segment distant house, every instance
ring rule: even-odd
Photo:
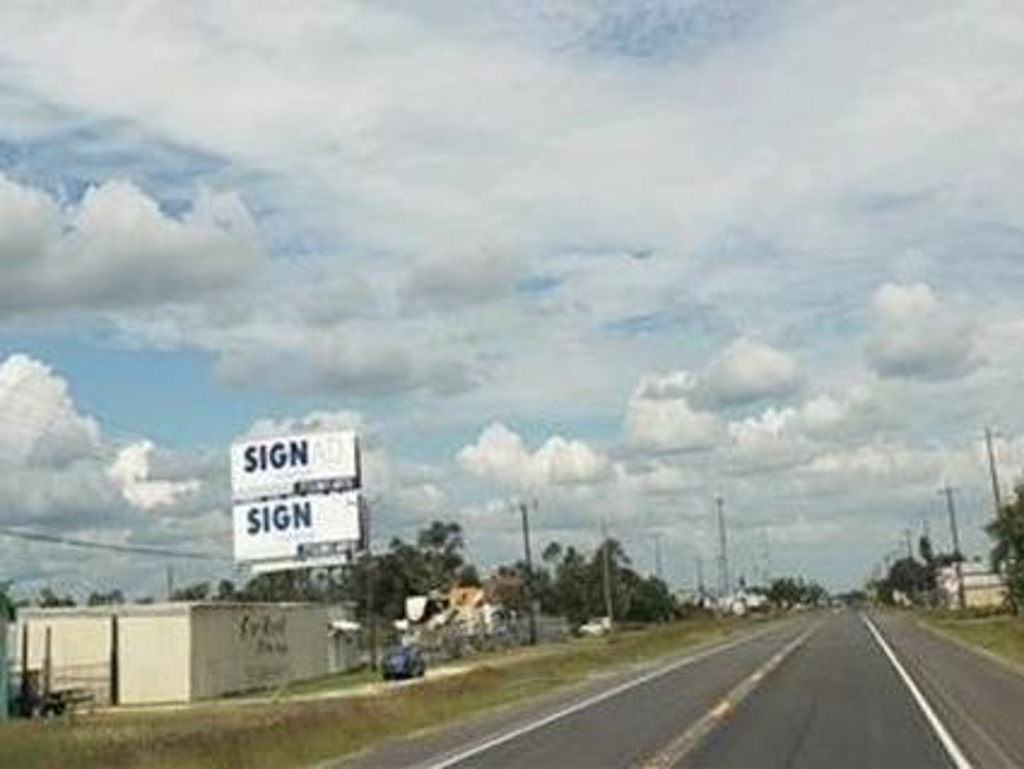
[[[964,603],[966,608],[995,608],[1003,605],[1008,597],[1007,585],[1002,575],[992,571],[983,563],[966,561],[961,564],[963,583]],[[956,566],[951,565],[940,569],[937,576],[937,585],[941,604],[951,608],[959,606],[959,584]]]

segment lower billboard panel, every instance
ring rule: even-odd
[[[234,504],[233,508],[234,530],[234,555],[236,561],[287,560],[296,558],[302,548],[323,543],[358,541],[361,535],[359,491],[292,496],[270,501]]]

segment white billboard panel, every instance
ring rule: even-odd
[[[240,502],[233,505],[235,559],[241,561],[273,559],[296,559],[300,547],[317,543],[355,541],[361,537],[359,491],[300,496],[291,496],[269,501]]]
[[[359,473],[357,438],[353,431],[301,433],[265,439],[244,441],[233,444],[231,450],[231,477],[233,498],[236,503],[246,501],[295,494],[297,485],[308,484],[329,480],[347,480],[349,489],[355,487]]]

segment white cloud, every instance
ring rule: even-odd
[[[235,196],[201,191],[188,212],[176,218],[162,212],[155,201],[129,182],[114,181],[90,188],[76,206],[63,206],[42,192],[11,181],[0,172],[0,263],[5,275],[0,287],[0,307],[6,315],[89,309],[113,309],[168,302],[191,302],[214,291],[244,282],[261,258],[252,221],[242,203]]]
[[[975,353],[973,324],[954,309],[941,304],[929,286],[922,283],[903,284],[887,282],[877,290],[873,302],[877,326],[875,334],[867,348],[868,363],[881,376],[925,380],[945,380],[959,378],[971,372],[979,364]]]
[[[24,354],[15,354],[0,362],[0,467],[9,466],[23,467],[32,464],[51,467],[67,464],[82,456],[96,452],[100,444],[99,428],[95,421],[78,413],[68,391],[67,383],[44,364]]]
[[[663,377],[648,375],[643,377],[629,400],[625,418],[625,428],[630,444],[640,450],[656,452],[685,452],[709,449],[717,443],[720,437],[720,426],[713,415],[694,409],[679,388],[685,386],[688,380],[686,375],[677,372]]]
[[[799,387],[800,379],[797,364],[790,354],[762,342],[746,338],[738,338],[712,360],[700,378],[699,391],[702,398],[719,405],[734,405],[747,403],[766,398],[788,395]]]
[[[582,441],[567,439],[557,435],[550,438],[534,452],[530,451],[520,436],[502,424],[495,422],[483,430],[475,443],[465,446],[458,452],[457,461],[466,472],[481,478],[492,480],[509,487],[534,490],[543,487],[568,487],[589,485],[601,482],[609,476],[612,466],[608,458]]]
[[[350,392],[388,417],[400,446],[421,420],[458,429],[491,418],[609,424],[640,373],[671,365],[695,372],[653,379],[630,399],[626,433],[664,464],[643,482],[671,508],[679,468],[729,482],[739,510],[791,515],[791,500],[764,499],[763,480],[729,476],[741,457],[819,459],[817,471],[771,489],[795,498],[825,479],[839,490],[827,509],[807,512],[806,525],[826,531],[838,505],[902,521],[907,511],[899,484],[865,482],[884,447],[905,446],[932,470],[945,464],[919,447],[938,436],[954,445],[996,412],[1013,421],[1020,330],[1015,233],[1022,229],[1021,102],[1013,98],[1024,60],[1013,34],[1024,18],[1020,2],[996,0],[989,9],[867,0],[855,4],[639,2],[385,5],[310,1],[299,6],[184,3],[171,18],[156,5],[76,4],[51,14],[34,3],[3,3],[4,66],[0,72],[0,116],[19,180],[0,189],[0,316],[51,320],[54,313],[116,310],[118,343],[200,351],[216,361],[223,383],[324,401]],[[877,331],[865,352],[883,395],[896,403],[881,421],[839,395],[795,405],[800,383],[841,394],[862,369],[863,297],[885,274],[914,275],[922,284],[894,284],[876,304]],[[120,514],[126,503],[108,477],[64,448],[68,479],[34,468],[32,509],[70,509],[75,488]],[[585,454],[564,438],[546,453],[521,445],[512,466],[550,465],[541,475],[574,478],[594,474]],[[413,506],[437,510],[450,487],[430,472],[405,467]],[[182,215],[182,191],[206,180],[215,189],[240,189],[251,209],[198,200]],[[77,203],[41,189],[77,188],[82,179],[157,179],[138,188],[107,181]],[[281,252],[264,261],[244,236],[248,209]],[[723,427],[706,409],[754,404],[759,413]],[[938,300],[927,284],[957,286],[956,312]],[[231,288],[241,265],[254,279],[210,303],[204,292]],[[507,262],[468,244],[516,244]],[[869,556],[843,548],[848,579]],[[625,511],[643,484],[619,486]],[[736,341],[704,369],[700,363],[731,338]],[[942,380],[943,388],[914,388],[918,379]],[[157,449],[153,477],[166,478]],[[535,473],[508,470],[513,484]]]
[[[184,496],[198,492],[201,486],[199,479],[193,479],[177,481],[152,478],[151,455],[154,449],[154,443],[146,440],[128,445],[121,449],[107,471],[108,475],[120,488],[126,500],[134,506],[143,510],[172,506]]]
[[[521,267],[510,251],[481,248],[474,251],[462,250],[444,254],[432,254],[417,259],[412,266],[403,289],[405,303],[412,309],[424,308],[452,312],[462,307],[482,304],[508,296],[511,292]]]
[[[105,434],[95,420],[79,412],[65,380],[44,364],[24,354],[15,354],[0,363],[0,509],[4,522],[51,529],[58,533],[93,531],[105,536],[126,530],[148,541],[180,543],[184,534],[167,521],[218,514],[227,522],[224,512],[226,469],[215,459],[196,451],[185,454],[163,449],[144,439],[122,446]]]
[[[239,440],[244,440],[270,438],[294,432],[313,431],[344,431],[348,430],[362,433],[366,427],[364,418],[360,413],[349,410],[337,410],[333,411],[314,411],[299,418],[283,419],[261,419],[254,422]]]

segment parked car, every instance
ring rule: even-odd
[[[412,645],[400,645],[390,649],[384,654],[381,665],[381,669],[384,680],[397,680],[424,677],[426,665],[420,649]]]
[[[601,618],[592,619],[578,628],[577,633],[581,636],[589,636],[593,637],[606,635],[611,629],[611,619],[608,617],[599,617]]]

